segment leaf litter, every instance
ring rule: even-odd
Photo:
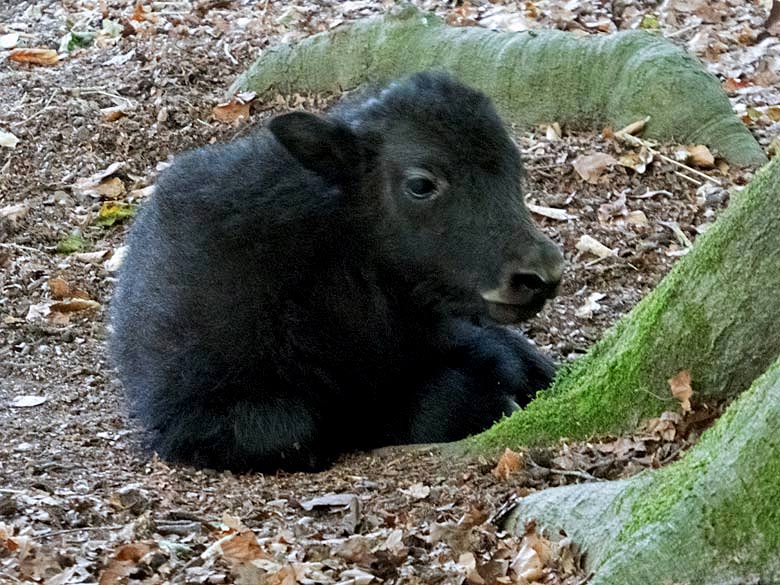
[[[0,579],[56,583],[380,583],[510,583],[514,582],[575,583],[585,578],[580,553],[567,536],[539,534],[532,525],[521,536],[501,532],[499,513],[529,491],[578,482],[616,479],[674,461],[720,413],[724,405],[697,402],[695,395],[670,400],[669,412],[645,422],[633,435],[543,449],[509,451],[497,459],[459,460],[433,448],[395,448],[345,457],[331,470],[317,474],[238,475],[170,466],[141,453],[142,434],[126,419],[123,399],[104,356],[104,320],[113,274],[121,263],[126,222],[98,225],[101,209],[132,209],[150,193],[156,174],[178,151],[243,134],[272,114],[292,108],[320,109],[333,101],[333,96],[292,95],[261,103],[252,96],[235,96],[236,108],[222,122],[213,118],[233,77],[271,43],[294,40],[388,8],[388,1],[317,3],[311,1],[248,3],[231,0],[185,0],[163,3],[74,0],[66,10],[58,2],[9,3],[0,8],[0,54],[39,48],[46,66],[9,60],[0,86],[2,134],[0,212],[0,377],[0,486]],[[709,158],[699,145],[657,146],[642,140],[640,120],[632,128],[594,134],[571,134],[556,124],[515,133],[528,167],[528,205],[545,231],[563,246],[569,264],[560,297],[524,328],[539,346],[562,362],[580,356],[610,324],[647,293],[752,175]],[[722,80],[737,110],[764,146],[777,142],[779,111],[777,38],[763,34],[777,24],[760,3],[692,2],[658,9],[657,3],[638,1],[610,4],[539,2],[417,2],[459,25],[481,23],[499,30],[552,27],[595,34],[636,27],[645,21],[693,52]],[[573,163],[593,153],[604,153],[605,167],[579,175]],[[611,251],[601,257],[576,248],[585,237]],[[65,52],[59,51],[64,29],[71,33]]]

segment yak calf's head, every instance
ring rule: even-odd
[[[486,96],[442,74],[421,73],[394,83],[375,97],[344,107],[325,118],[299,112],[281,116],[270,121],[270,130],[300,163],[340,188],[359,210],[371,209],[380,258],[416,282],[422,302],[435,302],[463,314],[489,314],[494,320],[506,323],[519,321],[535,314],[557,292],[564,260],[557,246],[533,225],[521,189],[522,166],[517,149]]]

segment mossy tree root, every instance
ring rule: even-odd
[[[534,31],[506,34],[477,27],[449,27],[438,16],[407,6],[383,16],[365,19],[305,39],[297,44],[269,48],[232,86],[231,92],[253,90],[263,99],[279,92],[342,92],[366,83],[386,81],[411,72],[428,69],[444,69],[490,95],[503,115],[515,123],[528,125],[557,122],[572,128],[600,128],[608,124],[617,129],[649,115],[646,137],[685,143],[703,143],[734,165],[759,165],[767,160],[760,147],[734,113],[717,79],[705,71],[697,60],[658,35],[640,31],[622,32],[614,35],[582,37],[559,31]]]
[[[779,360],[741,396],[683,459],[667,467],[620,481],[574,485],[540,491],[520,500],[504,526],[509,530],[522,535],[526,521],[532,519],[555,535],[561,528],[585,550],[588,570],[593,572],[590,585],[685,583],[689,585],[720,583],[776,583],[780,572],[780,439],[780,364]]]
[[[512,446],[551,444],[563,437],[583,440],[594,435],[632,430],[640,420],[676,406],[666,380],[683,370],[691,370],[694,391],[701,397],[734,397],[747,388],[780,354],[780,304],[777,300],[780,278],[777,252],[780,248],[780,160],[775,159],[758,172],[749,186],[733,198],[729,207],[653,291],[615,325],[587,354],[559,373],[551,389],[540,392],[528,406],[464,443],[467,448],[482,452]]]

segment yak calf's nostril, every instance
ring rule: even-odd
[[[509,281],[509,285],[511,289],[518,289],[524,287],[532,291],[539,291],[548,288],[549,284],[537,274],[532,272],[526,273],[518,273],[512,274]]]

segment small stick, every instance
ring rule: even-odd
[[[32,538],[47,538],[63,534],[87,531],[99,531],[103,530],[112,531],[123,529],[124,525],[108,525],[104,526],[92,526],[51,531],[35,535],[32,535]]]
[[[675,160],[661,153],[655,149],[646,141],[635,136],[620,132],[614,134],[619,139],[623,140],[632,144],[645,147],[650,152],[666,162],[670,163],[698,176],[719,186],[723,185],[720,181],[704,173],[685,164]]]
[[[686,174],[676,170],[673,170],[673,173],[681,177],[698,186],[702,186],[702,182],[701,182],[694,178],[687,175]]]

